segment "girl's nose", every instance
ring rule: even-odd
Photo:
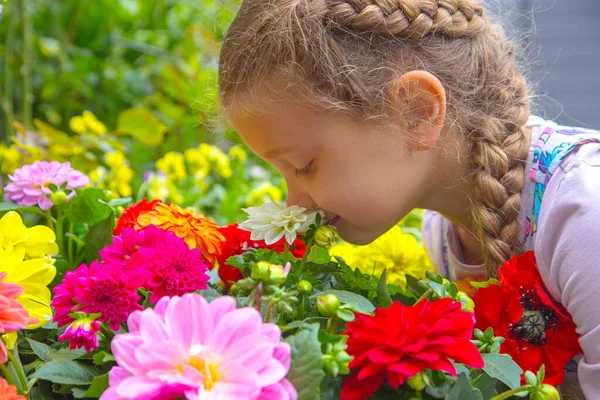
[[[288,206],[295,205],[307,208],[316,208],[316,204],[309,194],[296,186],[288,184],[287,203]]]

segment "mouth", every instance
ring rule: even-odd
[[[333,227],[336,227],[336,223],[339,222],[340,218],[340,217],[336,215],[329,219],[329,225]]]

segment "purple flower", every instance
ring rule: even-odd
[[[89,318],[81,318],[70,324],[63,334],[58,337],[59,341],[69,340],[70,347],[71,351],[77,348],[84,347],[87,353],[98,348],[98,339],[96,334],[100,329],[100,323]]]
[[[4,189],[6,193],[4,199],[12,201],[22,206],[33,206],[37,205],[43,210],[48,210],[54,205],[50,198],[52,191],[49,187],[50,183],[59,187],[66,182],[66,189],[72,190],[83,187],[89,184],[89,178],[82,173],[72,168],[69,162],[64,163],[41,161],[37,161],[32,164],[25,165],[15,171],[13,175],[9,175],[10,182]],[[65,201],[69,201],[75,194],[73,190],[67,197]]]

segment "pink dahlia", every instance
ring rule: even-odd
[[[132,263],[132,256],[142,248],[147,247],[156,242],[162,242],[169,233],[152,225],[139,231],[132,228],[123,228],[119,236],[114,236],[111,244],[100,251],[100,255],[104,263],[119,263],[126,269],[134,269],[140,266]]]
[[[209,269],[202,256],[202,251],[196,248],[191,249],[185,241],[174,233],[156,229],[165,233],[155,235],[155,241],[149,246],[140,248],[138,252],[133,254],[131,260],[132,265],[140,266],[140,274],[144,276],[145,282],[144,287],[153,293],[150,298],[150,302],[156,302],[164,296],[177,296],[196,291],[206,289],[209,278],[206,272]]]
[[[98,348],[98,339],[96,334],[100,329],[100,323],[88,317],[82,318],[75,321],[67,328],[63,334],[58,337],[59,341],[69,340],[70,349],[73,350],[77,348],[84,347],[87,353]]]
[[[4,334],[14,332],[25,328],[31,321],[28,311],[15,299],[23,293],[24,289],[16,283],[2,282],[2,281],[8,273],[4,272],[0,274],[0,334]],[[0,339],[0,364],[7,362],[7,353],[4,345],[4,341]]]
[[[4,189],[6,193],[5,198],[23,206],[33,206],[37,205],[43,210],[47,210],[54,206],[50,197],[52,191],[48,185],[53,184],[59,187],[66,182],[66,188],[71,190],[83,187],[89,184],[89,178],[82,173],[72,168],[69,162],[64,163],[41,161],[37,161],[32,164],[25,165],[15,171],[13,175],[9,175],[10,182]],[[68,195],[66,200],[69,201],[75,194],[74,190]]]
[[[112,350],[118,365],[109,372],[110,388],[101,396],[101,400],[122,399],[136,400],[149,399],[175,399],[181,397],[207,400],[214,399],[243,400],[296,400],[297,396],[295,389],[285,378],[290,366],[291,352],[289,344],[281,341],[281,333],[277,325],[262,322],[261,315],[253,308],[237,308],[235,299],[227,296],[216,299],[209,303],[198,293],[190,293],[181,297],[161,298],[154,309],[135,312],[128,319],[129,333],[117,335],[112,344]]]
[[[66,272],[61,284],[55,286],[53,290],[55,294],[52,299],[51,305],[55,311],[53,321],[57,323],[58,327],[61,327],[75,321],[70,315],[78,304],[75,298],[75,293],[77,289],[87,278],[88,270],[85,264],[83,264],[75,270]]]
[[[121,265],[114,263],[101,264],[95,261],[90,264],[89,269],[84,263],[75,271],[68,272],[63,282],[54,289],[56,295],[52,302],[56,312],[55,320],[60,327],[74,320],[68,315],[74,310],[88,314],[95,314],[100,313],[99,322],[109,322],[111,329],[118,330],[121,322],[125,321],[131,312],[142,309],[138,302],[141,298],[136,292],[138,288],[136,275],[134,271],[125,271]]]

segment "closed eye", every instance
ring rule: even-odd
[[[313,159],[304,167],[300,169],[295,169],[295,173],[297,177],[303,177],[315,171],[315,160]]]

